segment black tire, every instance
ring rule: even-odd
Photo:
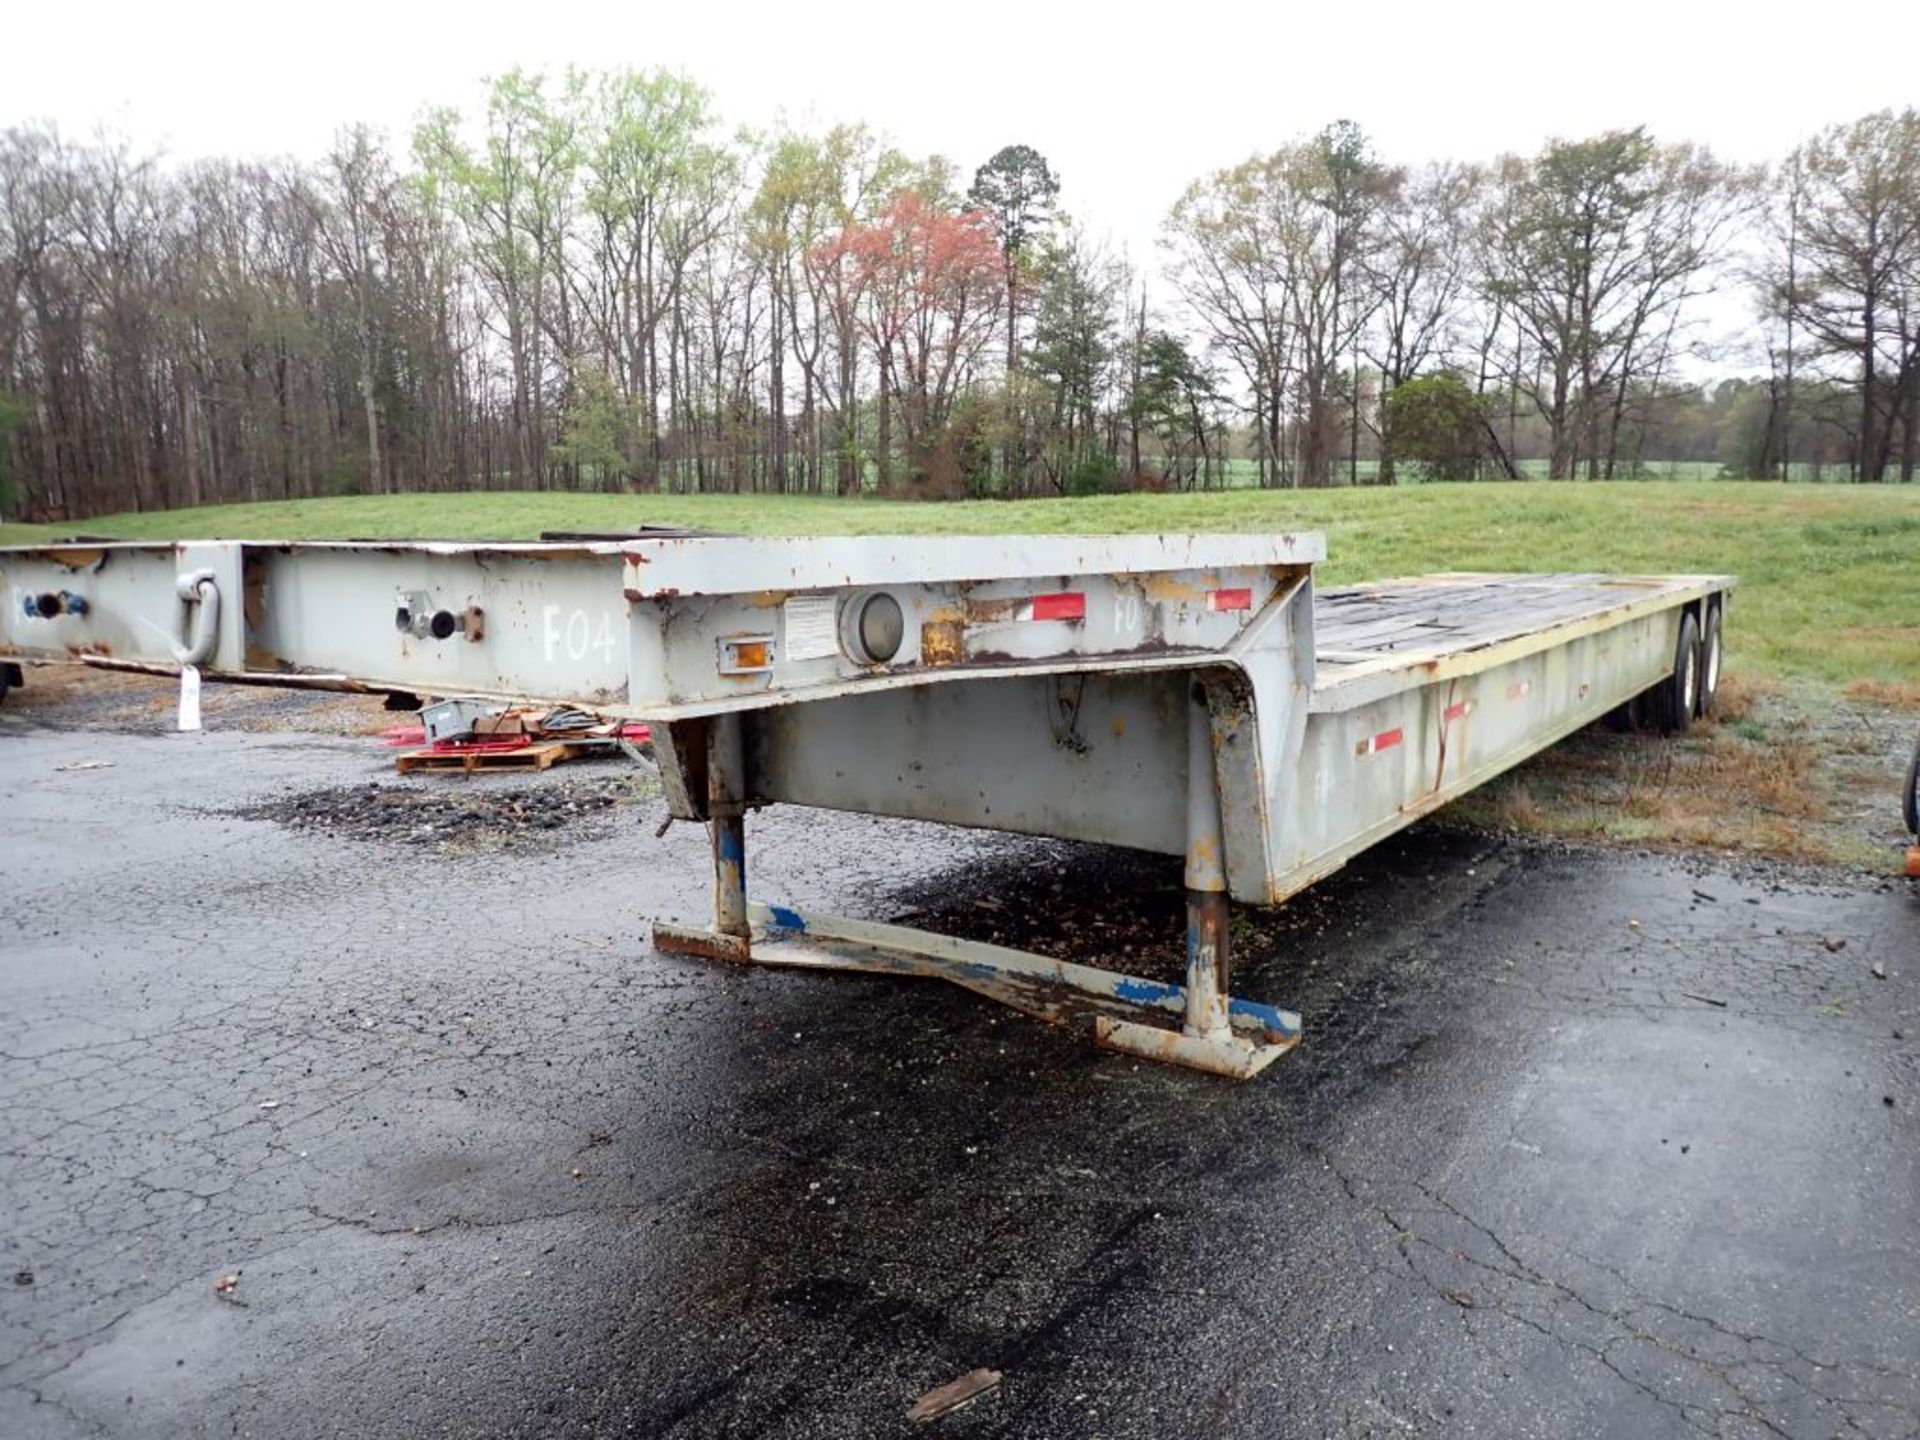
[[[1653,708],[1659,729],[1666,735],[1683,735],[1689,727],[1698,699],[1700,655],[1700,635],[1698,622],[1690,612],[1681,618],[1672,675],[1655,690]]]
[[[1695,714],[1703,718],[1711,713],[1715,702],[1722,665],[1722,607],[1716,597],[1707,610],[1699,641],[1699,662]]]
[[[1915,751],[1906,776],[1902,799],[1903,817],[1908,831],[1920,838],[1920,744],[1916,744]]]

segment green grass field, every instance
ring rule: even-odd
[[[520,493],[351,497],[103,517],[72,526],[0,525],[0,543],[17,544],[74,532],[130,538],[376,538],[527,539],[549,529],[620,529],[648,521],[765,534],[1070,533],[1313,529],[1326,532],[1329,557],[1320,574],[1326,584],[1435,570],[1570,570],[1734,573],[1742,582],[1727,628],[1731,660],[1753,675],[1836,685],[1861,680],[1902,684],[1920,680],[1920,489],[1693,482],[1448,485],[1315,492],[1239,490],[1199,495],[1133,495],[1066,500],[937,504],[745,496],[674,497]]]

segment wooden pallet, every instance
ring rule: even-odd
[[[511,750],[478,750],[472,751],[423,749],[405,752],[395,756],[395,767],[400,774],[407,774],[419,770],[443,770],[458,769],[470,773],[479,770],[512,769],[530,769],[541,771],[583,752],[588,748],[571,742],[554,741],[537,743]]]

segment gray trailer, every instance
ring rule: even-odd
[[[732,961],[941,977],[1050,1020],[1084,1024],[1103,1046],[1244,1079],[1300,1040],[1298,1014],[1229,992],[1228,899],[1276,905],[1382,838],[1570,733],[1623,707],[1670,731],[1707,708],[1717,687],[1728,576],[1445,575],[1316,591],[1317,534],[1061,537],[790,539],[683,537],[533,545],[212,543],[63,545],[0,550],[0,657],[90,664],[254,682],[572,702],[651,721],[671,813],[708,826],[716,874],[710,927],[655,926],[659,949]],[[1185,984],[1175,984],[893,926],[748,898],[745,815],[780,802],[1127,846],[1184,857],[1188,923]]]

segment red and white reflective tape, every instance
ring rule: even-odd
[[[1357,742],[1355,752],[1360,757],[1380,752],[1400,745],[1404,738],[1403,730],[1399,727],[1394,727]]]
[[[1506,698],[1510,701],[1521,699],[1531,692],[1531,682],[1527,680],[1519,680],[1508,685],[1506,692]]]
[[[1015,618],[1022,621],[1084,621],[1086,613],[1086,595],[1082,592],[1060,592],[1035,596],[1020,605],[1015,612]]]
[[[1032,597],[1019,605],[1013,612],[1013,619],[1020,621],[1080,622],[1086,619],[1086,596],[1084,592],[1057,592]],[[1253,593],[1250,587],[1213,589],[1207,592],[1207,608],[1213,612],[1243,612],[1253,609]]]
[[[1446,707],[1443,713],[1443,721],[1448,723],[1461,718],[1471,713],[1474,707],[1474,702],[1468,700],[1456,702]]]

